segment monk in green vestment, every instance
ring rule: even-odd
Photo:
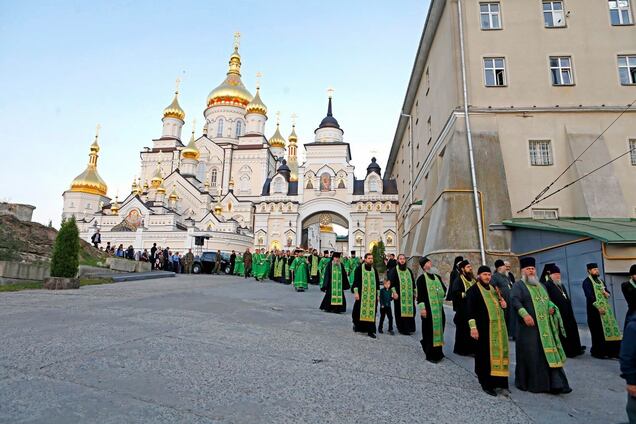
[[[302,292],[308,289],[308,267],[306,258],[302,254],[302,250],[297,250],[295,259],[292,262],[290,268],[292,272],[293,278],[293,283],[294,287],[297,292]]]
[[[322,288],[325,294],[319,309],[329,312],[338,313],[346,312],[346,300],[344,292],[349,289],[349,281],[343,264],[340,262],[341,256],[339,252],[334,252],[332,259],[325,268],[324,284]]]
[[[582,286],[586,299],[587,313],[587,320],[592,338],[592,346],[590,352],[593,357],[600,359],[618,358],[619,354],[622,337],[621,331],[618,325],[615,314],[609,301],[610,294],[605,283],[600,277],[600,271],[596,263],[587,264],[588,273],[588,277],[583,281]]]
[[[278,282],[282,282],[284,266],[285,258],[283,254],[279,251],[274,258],[274,271],[273,276],[274,280]]]
[[[360,264],[360,261],[358,257],[356,257],[356,251],[351,251],[351,256],[349,259],[349,265],[348,272],[349,280],[353,282],[354,273]],[[353,286],[351,289],[353,293]]]
[[[319,284],[321,289],[323,289],[324,285],[324,281],[326,269],[331,259],[329,256],[329,253],[326,249],[323,253],[323,255],[320,259],[318,266],[319,276]]]
[[[415,303],[416,293],[415,280],[412,271],[407,267],[405,254],[400,254],[397,261],[397,265],[388,271],[387,276],[391,283],[391,290],[394,303],[394,313],[397,330],[400,334],[409,335],[416,331],[415,320]]]
[[[416,284],[417,290],[417,301],[421,319],[421,325],[422,337],[421,344],[427,361],[434,363],[441,361],[444,357],[443,349],[444,343],[445,314],[443,306],[446,289],[440,276],[432,272],[432,263],[427,257],[421,257],[419,263],[424,273],[418,277]]]
[[[257,281],[261,278],[262,273],[263,269],[263,262],[261,253],[260,249],[255,249],[255,251],[252,255],[252,274]]]
[[[319,263],[321,258],[318,254],[318,251],[315,249],[313,249],[309,258],[309,283],[315,285],[319,285]]]
[[[523,257],[520,261],[522,278],[513,285],[510,299],[513,310],[517,317],[517,334],[515,346],[516,355],[515,386],[521,390],[537,393],[541,392],[555,394],[572,392],[563,368],[566,358],[559,335],[565,332],[558,308],[551,302],[548,293],[537,277],[534,257]]]
[[[245,270],[243,258],[241,254],[239,253],[236,258],[234,271],[234,275],[240,276],[244,276]]]
[[[370,252],[365,255],[364,263],[353,272],[353,291],[355,300],[352,313],[353,329],[356,332],[362,332],[367,333],[369,337],[376,339],[376,326],[375,322],[380,285],[380,279],[377,271],[373,265],[373,256]]]
[[[508,306],[496,286],[491,285],[492,273],[488,266],[480,266],[477,273],[477,283],[470,287],[466,293],[467,310],[471,337],[476,340],[475,371],[482,388],[488,395],[495,396],[499,393],[508,397],[509,355],[508,336],[506,324],[506,317],[504,311]]]

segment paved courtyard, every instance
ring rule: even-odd
[[[379,335],[377,340],[352,333],[350,315],[332,315],[317,310],[323,293],[312,286],[307,293],[294,293],[290,287],[270,282],[264,283],[227,276],[181,276],[173,278],[84,287],[74,292],[29,291],[0,294],[0,423],[223,423],[286,422],[321,423],[387,422],[396,423],[430,422],[517,423],[625,423],[625,394],[617,361],[597,361],[588,356],[567,362],[566,370],[574,391],[564,396],[535,395],[512,390],[511,398],[493,398],[482,392],[472,371],[472,360],[452,355],[452,321],[447,329],[446,360],[437,366],[425,362],[418,337]],[[582,334],[588,345],[590,336]]]

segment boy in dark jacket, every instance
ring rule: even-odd
[[[391,307],[392,303],[391,283],[389,279],[384,279],[383,286],[380,290],[379,296],[380,310],[379,333],[383,333],[383,328],[384,318],[388,316],[388,333],[394,336],[393,327],[393,316]]]

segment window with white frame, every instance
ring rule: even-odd
[[[217,183],[217,179],[218,173],[217,169],[213,169],[211,170],[210,179],[210,183],[212,187],[216,187]]]
[[[566,25],[564,12],[563,7],[563,1],[543,1],[543,8],[544,24],[546,28],[552,28],[565,27]]]
[[[636,139],[630,139],[629,142],[630,154],[631,164],[632,166],[636,166]]]
[[[550,140],[530,140],[529,145],[530,163],[534,166],[546,166],[553,165],[553,157]]]
[[[222,137],[223,135],[224,122],[223,118],[219,118],[217,125],[217,137]]]
[[[552,83],[554,85],[573,85],[572,64],[571,57],[565,56],[561,57],[550,57],[550,67]]]
[[[505,58],[484,58],[484,63],[485,85],[488,87],[506,86],[505,63]]]
[[[242,132],[243,122],[239,120],[239,121],[236,122],[236,136],[237,138],[242,135]]]
[[[558,219],[558,209],[543,209],[533,208],[531,212],[532,216],[532,219],[551,219],[555,220]]]
[[[636,84],[636,55],[622,55],[618,57],[618,67],[619,71],[620,81],[622,85],[627,85]]]
[[[610,17],[612,25],[629,25],[633,23],[632,18],[630,0],[609,0],[608,4],[609,4]]]
[[[485,2],[480,4],[480,15],[481,29],[486,30],[501,29],[500,2]]]

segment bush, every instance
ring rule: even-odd
[[[78,272],[79,260],[79,251],[80,247],[79,232],[74,216],[62,223],[60,230],[56,238],[53,249],[53,254],[51,262],[51,277],[75,278]]]
[[[372,253],[375,267],[378,273],[382,274],[386,272],[386,264],[384,263],[385,249],[384,242],[380,241],[372,248]]]

